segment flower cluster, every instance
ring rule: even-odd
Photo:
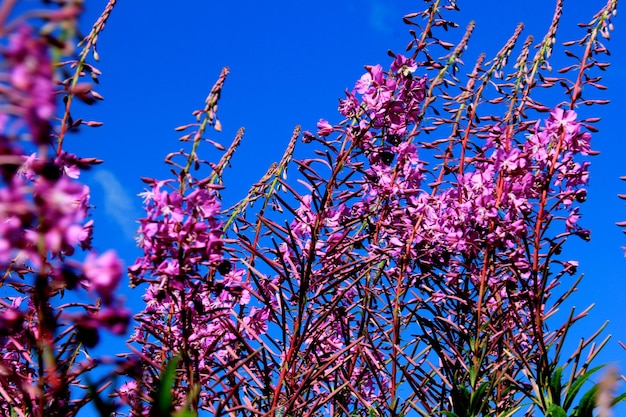
[[[10,114],[26,125],[33,142],[44,145],[49,143],[49,127],[50,119],[55,115],[55,88],[53,80],[53,70],[52,63],[49,57],[49,46],[41,37],[33,33],[34,31],[30,26],[23,24],[15,30],[9,38],[9,45],[3,53],[9,68],[8,72],[11,88],[6,96],[7,102],[13,110]],[[8,116],[5,112],[5,124]],[[2,126],[4,130],[8,126]]]
[[[55,142],[54,118],[56,111],[56,96],[60,94],[51,49],[60,46],[23,21],[10,31],[8,45],[1,51],[4,58],[2,94],[3,104],[0,119],[0,262],[6,294],[0,302],[0,367],[3,374],[12,377],[0,379],[0,411],[13,415],[19,410],[33,410],[35,416],[43,403],[50,409],[65,409],[68,413],[77,411],[81,405],[71,400],[70,387],[79,385],[84,372],[94,367],[96,362],[87,357],[80,357],[77,346],[94,347],[98,342],[101,328],[120,335],[125,333],[131,316],[115,294],[122,275],[122,263],[113,250],[99,255],[91,248],[93,221],[89,219],[89,188],[78,180],[80,171],[100,162],[93,158],[80,158],[64,151]],[[93,303],[85,302],[61,303],[65,290],[87,290]],[[58,13],[56,22],[49,17],[51,27],[73,17],[77,9],[68,6],[67,13]],[[89,252],[83,262],[71,257],[78,247]]]
[[[549,219],[553,236],[564,237],[573,233],[588,240],[588,232],[577,224],[579,217],[577,204],[585,200],[589,162],[579,160],[590,153],[590,134],[584,131],[574,111],[554,108],[542,127],[539,120],[522,141],[494,125],[486,141],[473,141],[473,155],[455,159],[456,167],[441,166],[437,179],[425,185],[425,179],[434,174],[427,167],[432,161],[419,154],[414,139],[421,121],[421,106],[428,81],[412,76],[417,66],[411,59],[397,55],[389,71],[370,65],[347,98],[340,101],[339,111],[349,123],[334,126],[322,118],[318,124],[317,136],[306,131],[305,141],[319,140],[331,147],[333,134],[353,144],[345,165],[362,174],[362,180],[353,180],[348,188],[360,187],[359,193],[348,193],[339,187],[332,198],[340,203],[324,206],[320,194],[303,195],[290,228],[292,244],[284,244],[281,257],[291,276],[303,279],[302,259],[314,265],[305,284],[315,295],[334,285],[328,277],[340,271],[346,277],[355,258],[361,261],[360,277],[343,283],[359,289],[359,293],[381,298],[397,292],[414,295],[401,303],[405,322],[421,320],[415,313],[425,307],[458,326],[452,333],[459,341],[478,336],[498,361],[501,350],[513,348],[524,360],[530,358],[542,332],[535,330],[536,300],[545,279],[535,260],[549,234],[535,227]],[[340,298],[331,314],[323,320],[336,325],[321,325],[308,341],[318,365],[358,335],[359,323],[342,325],[337,310],[350,311],[358,302]],[[387,359],[374,360],[363,357],[368,367],[352,374],[351,384],[359,380],[377,381],[368,393],[359,394],[371,402],[385,398],[390,388],[390,368],[379,365]],[[386,344],[384,335],[370,329],[371,345],[360,352],[384,352]],[[491,318],[487,329],[500,329],[473,334],[463,333],[481,316]],[[452,351],[441,360],[451,360],[450,369],[458,368],[466,361]],[[396,312],[381,310],[377,315],[395,321]],[[452,155],[449,149],[444,159],[451,165]],[[558,230],[555,223],[563,219],[563,230]],[[430,332],[418,337],[430,341]],[[339,356],[333,363],[337,366],[343,359]],[[313,183],[313,188],[320,190],[320,183]]]
[[[138,323],[130,341],[141,347],[141,371],[135,379],[126,383],[117,393],[119,399],[130,407],[135,416],[150,412],[149,402],[140,392],[152,379],[152,374],[161,372],[160,365],[171,358],[180,358],[180,365],[190,377],[181,381],[174,390],[173,401],[177,406],[190,402],[194,408],[219,409],[221,400],[219,388],[224,389],[222,377],[239,371],[232,365],[253,352],[250,343],[254,343],[269,330],[267,324],[270,310],[261,303],[253,302],[246,270],[239,267],[224,255],[225,243],[223,225],[220,219],[221,206],[214,185],[206,180],[197,180],[183,168],[176,176],[177,180],[163,180],[143,179],[151,187],[143,193],[146,216],[139,220],[138,245],[144,252],[128,269],[132,287],[147,284],[144,297],[145,308],[135,317]],[[226,71],[222,76],[207,99],[208,109],[196,113],[214,121],[215,111],[208,108],[215,105]],[[245,386],[252,384],[261,372],[250,363],[247,368],[252,378]],[[189,161],[193,161],[196,154],[182,154]],[[197,388],[197,393],[190,397],[190,387]],[[194,132],[197,141],[202,134]],[[171,155],[165,160],[171,164]]]
[[[366,72],[340,102],[339,111],[348,121],[347,126],[333,126],[323,118],[318,124],[317,136],[304,132],[304,141],[318,140],[324,143],[331,134],[343,135],[353,148],[345,159],[349,170],[361,173],[361,179],[351,182],[349,188],[361,188],[358,193],[348,193],[344,190],[333,191],[333,197],[324,204],[320,195],[316,193],[300,197],[300,207],[294,210],[294,218],[289,229],[291,238],[280,246],[278,254],[284,267],[284,275],[299,282],[298,291],[283,289],[281,294],[295,293],[286,305],[296,306],[304,291],[311,306],[310,316],[311,326],[304,348],[307,354],[299,366],[303,369],[328,368],[314,385],[315,396],[325,396],[343,384],[351,387],[338,394],[343,404],[380,403],[389,395],[390,380],[384,369],[382,352],[377,349],[376,342],[359,340],[365,321],[357,320],[355,310],[366,293],[373,297],[385,297],[385,288],[368,280],[380,272],[376,264],[381,261],[382,240],[374,242],[370,238],[386,213],[402,211],[401,202],[418,195],[424,175],[416,146],[405,139],[420,122],[421,106],[425,95],[426,78],[416,78],[413,74],[418,66],[412,59],[398,55],[387,72],[379,65],[366,67]],[[393,244],[399,241],[391,236],[386,236]],[[330,288],[333,294],[329,299],[325,294]],[[410,226],[410,219],[405,218],[406,228]],[[398,254],[405,249],[398,243]],[[320,184],[314,183],[312,188],[321,189]],[[360,160],[363,156],[367,162],[365,166]]]
[[[1,167],[5,185],[0,191],[0,265],[37,271],[42,276],[50,277],[55,289],[66,288],[73,289],[79,284],[93,291],[104,300],[107,306],[114,304],[114,292],[121,277],[121,262],[112,251],[99,257],[91,252],[84,263],[65,259],[74,253],[76,247],[91,251],[91,240],[93,221],[88,220],[90,189],[77,180],[81,168],[86,168],[99,161],[92,158],[81,158],[59,150],[57,158],[50,158],[46,156],[52,145],[50,122],[54,114],[54,83],[52,64],[48,56],[48,45],[27,26],[20,26],[10,38],[11,42],[4,53],[8,63],[8,71],[11,75],[12,87],[8,96],[16,112],[3,127],[1,148],[3,152]],[[25,157],[13,130],[19,131],[21,123],[27,126],[30,140],[41,146],[40,150]]]
[[[131,339],[142,347],[144,357],[164,359],[179,354],[197,376],[195,382],[201,384],[199,399],[201,408],[212,409],[216,393],[209,389],[210,382],[242,354],[243,341],[256,339],[267,332],[268,308],[251,305],[243,315],[243,307],[250,305],[251,297],[248,285],[245,281],[245,270],[235,267],[223,257],[222,225],[218,217],[220,204],[214,191],[199,188],[186,194],[169,187],[170,181],[148,181],[153,188],[143,193],[147,216],[140,220],[138,243],[145,253],[128,269],[132,285],[148,284],[144,297],[145,309],[135,317],[140,322]],[[136,381],[130,381],[118,394],[120,399],[139,413],[148,412],[149,408],[136,393],[140,386]],[[181,386],[176,392],[175,403],[182,404],[187,400],[188,390]],[[151,360],[143,364],[147,371],[150,366]]]
[[[201,266],[217,265],[221,260],[222,241],[220,235],[219,223],[216,216],[220,209],[220,205],[214,193],[201,189],[194,191],[185,196],[175,190],[167,190],[170,181],[151,181],[152,189],[142,194],[146,208],[147,217],[140,220],[138,244],[144,251],[144,255],[133,265],[129,268],[133,282],[137,284],[142,277],[162,277],[164,285],[170,285],[182,290],[189,285],[188,280],[200,279],[199,272]]]

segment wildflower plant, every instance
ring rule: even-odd
[[[536,46],[531,36],[523,41],[521,24],[491,60],[481,54],[468,75],[462,77],[461,60],[475,25],[470,23],[457,45],[444,40],[458,8],[455,1],[426,0],[427,10],[403,17],[411,38],[403,53],[389,52],[389,63],[370,65],[339,101],[340,122],[321,119],[313,132],[295,129],[282,158],[231,208],[222,207],[223,175],[244,135],[242,128],[228,147],[207,138],[211,130],[222,131],[216,110],[229,71],[225,67],[193,122],[178,129],[187,148],[166,155],[171,178],[143,178],[145,216],[139,219],[138,244],[143,253],[128,269],[132,290],[143,294],[145,305],[136,315],[127,350],[114,359],[92,358],[87,352],[98,343],[101,328],[123,335],[130,320],[116,293],[122,266],[114,252],[93,253],[87,187],[78,181],[80,171],[102,161],[68,154],[62,148],[67,133],[81,124],[100,125],[71,118],[75,98],[90,104],[101,98],[82,78],[100,74],[87,60],[116,2],[111,0],[75,58],[71,48],[80,2],[62,2],[37,12],[43,26],[21,19],[1,25],[10,39],[4,47],[3,108],[0,205],[0,257],[4,287],[15,293],[0,302],[1,368],[16,373],[0,372],[0,407],[6,415],[74,415],[91,400],[102,415],[165,416],[178,415],[331,416],[591,416],[595,408],[603,413],[624,398],[612,396],[617,377],[611,373],[598,385],[585,385],[601,367],[592,367],[599,331],[583,341],[574,353],[564,352],[568,330],[588,312],[573,312],[557,327],[550,319],[577,287],[577,264],[563,248],[569,238],[589,239],[590,233],[579,220],[587,193],[595,118],[580,118],[577,107],[607,103],[596,96],[612,23],[617,4],[611,0],[583,26],[583,38],[557,46],[556,35],[564,4],[557,0],[551,27]],[[91,382],[89,370],[108,361],[117,371]],[[549,59],[563,51],[573,63],[554,72]],[[300,139],[314,155],[298,157],[296,146]],[[204,158],[209,146],[222,153],[216,163]],[[63,303],[64,291],[76,291],[79,302]],[[82,260],[74,253],[77,247],[88,252]],[[110,399],[102,394],[112,384]]]
[[[105,329],[117,335],[125,334],[131,313],[124,308],[116,292],[123,273],[122,263],[113,250],[98,255],[91,247],[93,223],[90,219],[89,188],[80,181],[80,172],[102,162],[95,158],[83,158],[67,152],[63,147],[66,136],[81,125],[97,126],[99,122],[90,122],[72,118],[72,103],[77,99],[89,104],[99,98],[89,82],[81,81],[88,75],[97,80],[98,71],[85,61],[112,8],[111,4],[83,43],[82,53],[75,58],[76,21],[82,10],[81,2],[61,1],[7,20],[14,2],[3,2],[1,29],[6,41],[2,45],[2,126],[0,152],[0,172],[3,178],[0,193],[0,261],[4,293],[0,306],[2,357],[0,361],[0,409],[5,416],[75,415],[93,396],[83,389],[88,383],[85,375],[99,363],[83,350],[97,345],[100,331]],[[93,391],[98,392],[111,381],[105,380],[89,382]],[[81,260],[76,250],[89,251]]]

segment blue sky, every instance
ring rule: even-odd
[[[338,122],[337,100],[361,75],[365,64],[389,65],[388,48],[401,53],[410,38],[401,17],[408,12],[420,10],[422,3],[378,0],[294,2],[222,1],[191,0],[167,7],[170,3],[138,0],[119,2],[99,40],[101,82],[97,91],[107,99],[93,107],[74,109],[75,117],[103,121],[105,125],[68,137],[67,148],[81,156],[95,156],[106,161],[85,177],[92,187],[96,226],[95,244],[101,251],[115,247],[130,265],[139,253],[134,244],[135,219],[142,214],[140,194],[144,187],[138,177],[168,178],[168,170],[162,162],[164,155],[180,148],[174,127],[192,122],[191,111],[200,107],[223,66],[231,67],[218,112],[225,131],[210,137],[227,145],[240,126],[247,128],[243,144],[233,160],[234,167],[226,174],[226,200],[233,203],[263,174],[270,163],[280,158],[296,124],[312,130],[320,117]],[[626,246],[626,238],[613,223],[626,219],[626,209],[616,193],[626,193],[626,182],[619,181],[619,175],[626,175],[626,142],[623,138],[623,110],[626,106],[626,24],[618,14],[608,47],[613,53],[603,82],[609,88],[604,97],[613,100],[609,106],[582,110],[602,116],[599,133],[594,135],[591,145],[602,153],[592,160],[589,198],[583,207],[582,224],[593,231],[591,243],[573,242],[567,248],[571,258],[579,259],[585,278],[570,302],[580,310],[592,303],[597,304],[587,320],[577,326],[571,342],[592,332],[606,320],[611,320],[606,334],[614,335],[599,362],[619,361],[622,372],[626,371],[626,352],[617,345],[618,340],[626,341],[626,260],[621,246]],[[455,16],[462,28],[472,19],[478,24],[465,59],[468,73],[480,51],[492,56],[508,38],[520,20],[526,23],[525,33],[541,40],[552,18],[552,2],[544,0],[505,2],[494,0],[458,1],[462,12]],[[584,34],[575,24],[587,20],[606,3],[599,0],[567,0],[558,41],[578,39]],[[105,0],[91,0],[82,24],[86,31],[106,4]],[[459,39],[461,30],[449,35],[449,40]],[[564,97],[554,97],[555,104]]]

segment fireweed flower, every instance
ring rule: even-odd
[[[412,77],[417,65],[413,61],[399,57],[392,70],[387,72],[379,65],[366,67],[366,72],[357,83],[353,92],[347,92],[339,107],[341,113],[352,120],[352,124],[345,127],[334,127],[326,122],[320,126],[319,136],[329,136],[334,132],[344,134],[355,144],[354,163],[363,158],[368,162],[368,168],[358,169],[364,175],[361,192],[355,195],[356,200],[342,200],[319,211],[319,196],[314,194],[299,197],[299,207],[294,210],[294,218],[289,226],[290,240],[278,246],[276,254],[284,269],[284,276],[275,276],[269,289],[278,296],[278,308],[292,309],[301,301],[295,296],[285,299],[285,277],[289,277],[289,286],[300,285],[309,292],[312,331],[306,333],[304,348],[306,355],[298,359],[298,369],[328,369],[312,387],[316,394],[321,397],[332,391],[332,387],[346,382],[355,393],[341,398],[346,404],[358,402],[357,397],[373,404],[384,399],[389,387],[389,378],[384,372],[384,355],[375,354],[377,347],[359,340],[359,323],[349,311],[357,293],[353,288],[341,286],[335,289],[346,294],[329,308],[317,298],[334,285],[330,281],[340,270],[356,268],[351,260],[357,255],[356,248],[370,251],[369,259],[360,264],[358,274],[363,274],[381,259],[382,254],[392,253],[398,258],[404,253],[415,223],[405,212],[402,203],[419,198],[424,174],[423,166],[415,146],[404,137],[409,128],[419,121],[420,105],[423,100],[426,80]],[[365,291],[374,296],[384,297],[385,288],[370,285]],[[364,229],[355,235],[351,231],[356,219],[363,219]],[[368,238],[379,226],[381,238],[375,242]],[[310,269],[305,266],[308,262],[312,263]],[[283,288],[278,294],[274,288]],[[348,369],[342,374],[338,369]]]
[[[11,104],[15,105],[17,112],[14,116],[21,118],[26,124],[30,132],[32,140],[39,144],[47,144],[49,140],[48,136],[49,120],[54,115],[55,107],[53,73],[52,64],[49,57],[48,46],[42,39],[35,35],[30,27],[22,24],[9,38],[9,45],[3,53],[9,64],[9,74],[12,90],[9,96]]]
[[[279,256],[287,274],[308,288],[313,299],[331,284],[329,278],[356,258],[364,260],[358,276],[364,277],[369,267],[377,285],[363,287],[363,294],[395,294],[399,288],[412,294],[416,310],[426,298],[436,311],[446,312],[443,317],[459,326],[472,321],[471,312],[479,308],[501,321],[497,324],[508,331],[482,335],[490,346],[516,346],[520,355],[532,358],[534,301],[537,276],[526,242],[532,241],[538,206],[545,194],[562,220],[562,232],[580,234],[578,207],[573,203],[584,201],[589,163],[579,158],[590,153],[589,133],[583,131],[574,111],[555,108],[545,122],[538,121],[525,138],[512,138],[497,128],[477,153],[480,157],[463,167],[462,174],[454,170],[441,176],[444,180],[433,186],[423,181],[432,174],[409,134],[413,126],[420,123],[420,107],[424,97],[427,79],[415,77],[416,64],[408,58],[397,56],[388,73],[379,66],[366,66],[366,72],[341,102],[338,111],[352,122],[349,126],[336,125],[333,129],[355,145],[346,164],[362,175],[359,192],[349,199],[340,191],[334,197],[342,203],[319,209],[322,199],[314,193],[297,197],[300,203],[289,229],[291,242],[281,244]],[[356,338],[354,325],[337,312],[351,308],[346,300],[339,300],[316,331],[306,339],[310,355],[307,360],[320,366],[330,357]],[[353,368],[351,376],[367,382],[360,393],[365,398],[385,398],[389,381],[385,365],[376,368],[372,360],[367,359],[369,366]],[[361,343],[362,352],[385,352],[383,342]],[[494,266],[484,270],[480,264],[488,253]],[[323,382],[314,388],[319,395],[325,390]],[[347,226],[361,223],[357,234]],[[476,297],[482,286],[481,301],[477,304]],[[497,361],[496,348],[488,353]],[[337,357],[334,362],[338,367],[343,358]],[[326,384],[336,377],[327,374]]]
[[[458,408],[458,391],[485,393],[482,381],[491,382],[483,414],[509,412],[520,402],[515,397],[528,384],[517,376],[548,351],[533,348],[551,339],[544,334],[545,300],[563,273],[571,273],[576,264],[550,258],[570,234],[588,239],[588,232],[581,228],[578,203],[585,201],[588,174],[589,135],[573,110],[554,108],[546,120],[526,124],[524,112],[532,103],[524,94],[517,114],[489,125],[474,112],[474,105],[454,110],[456,104],[482,97],[472,82],[485,80],[480,63],[460,97],[434,93],[425,104],[425,94],[455,83],[461,45],[441,62],[431,58],[418,64],[411,58],[396,54],[389,70],[370,65],[339,105],[339,112],[348,120],[333,124],[321,118],[316,135],[306,131],[304,141],[324,144],[316,159],[298,161],[308,195],[290,189],[292,200],[274,193],[276,183],[289,189],[279,174],[287,163],[272,169],[229,214],[229,220],[222,223],[217,195],[206,184],[217,184],[227,157],[213,165],[213,175],[197,182],[187,169],[198,161],[195,150],[207,125],[219,125],[214,113],[221,84],[208,96],[207,108],[194,114],[207,116],[194,137],[194,147],[174,181],[147,181],[150,187],[144,194],[147,215],[141,220],[138,242],[144,254],[128,269],[133,285],[146,285],[146,309],[136,317],[140,324],[131,339],[141,346],[143,375],[119,390],[120,398],[138,415],[149,414],[143,389],[151,389],[164,363],[176,355],[181,357],[174,388],[174,405],[228,413],[334,415],[356,413],[405,414],[397,384],[408,381],[413,390],[411,400],[437,403],[420,414],[446,414]],[[454,132],[444,139],[421,142],[432,122],[454,126]],[[428,33],[411,43],[417,57],[424,45],[450,47]],[[431,100],[444,97],[447,117],[430,118]],[[265,209],[287,207],[293,221],[275,222]],[[417,68],[442,69],[430,89],[426,78],[416,74]],[[103,260],[100,292],[107,294],[111,263]],[[256,201],[263,201],[256,220],[246,220],[246,212]],[[7,309],[4,327],[9,329],[17,316]],[[452,80],[446,78],[441,63],[452,67]],[[526,93],[536,80],[519,80]],[[448,26],[437,14],[436,23]]]
[[[321,136],[326,136],[333,132],[333,128],[327,120],[323,119],[321,119],[318,123],[317,125],[318,129],[318,135]]]
[[[10,33],[8,44],[2,49],[4,73],[2,77],[3,105],[0,120],[0,265],[3,269],[3,287],[4,291],[19,293],[20,297],[5,296],[0,302],[0,344],[3,353],[0,359],[0,374],[12,376],[0,378],[0,410],[6,414],[14,414],[20,410],[37,415],[44,411],[41,407],[71,415],[81,407],[70,400],[70,389],[81,384],[82,374],[96,366],[96,362],[75,349],[80,343],[89,348],[97,345],[99,329],[106,329],[115,334],[124,334],[130,317],[117,298],[115,291],[121,277],[121,262],[112,251],[98,257],[89,252],[84,263],[71,258],[77,247],[90,251],[93,221],[89,219],[89,188],[77,180],[81,170],[99,162],[93,158],[83,159],[63,151],[56,141],[52,122],[56,112],[56,102],[59,86],[51,48],[61,49],[59,40],[54,44],[23,21]],[[61,301],[66,291],[80,291],[82,287],[91,288],[107,307],[101,311],[97,300],[93,305],[79,300],[69,303]],[[52,26],[59,23],[51,17],[47,20]]]
[[[98,257],[92,252],[88,254],[83,264],[84,275],[86,279],[84,284],[89,290],[97,292],[102,299],[106,306],[110,306],[115,298],[115,292],[119,284],[122,274],[122,264],[114,251],[108,251]]]
[[[145,180],[151,187],[142,194],[147,217],[140,219],[138,245],[144,252],[128,270],[132,285],[148,284],[144,298],[146,309],[135,317],[140,324],[130,340],[141,346],[142,353],[148,357],[164,357],[177,352],[193,363],[200,381],[208,381],[228,363],[236,359],[237,345],[243,338],[253,340],[267,332],[268,309],[251,306],[244,315],[237,313],[251,302],[250,286],[245,280],[246,271],[233,265],[223,257],[222,223],[219,218],[221,206],[214,191],[200,187],[193,187],[184,192],[174,187],[174,181]],[[199,393],[200,403],[210,407],[216,393],[203,388]],[[127,385],[120,396],[139,407],[141,399],[128,393],[133,388]],[[182,386],[175,394],[176,402],[183,403],[187,395]]]
[[[146,207],[147,218],[140,219],[140,225],[138,242],[140,247],[144,249],[144,254],[129,268],[133,282],[137,284],[145,277],[153,276],[162,278],[164,284],[185,288],[187,279],[198,278],[198,267],[216,264],[221,260],[221,251],[223,243],[220,237],[220,224],[216,216],[221,207],[214,194],[206,190],[197,190],[184,197],[177,191],[168,189],[169,181],[154,181],[152,189],[142,193]],[[184,258],[178,258],[179,254]]]

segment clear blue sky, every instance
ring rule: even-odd
[[[174,127],[192,122],[191,111],[200,107],[223,65],[231,68],[219,109],[225,133],[211,137],[227,145],[239,127],[246,127],[244,141],[226,178],[226,199],[234,202],[281,154],[296,124],[312,130],[320,117],[338,122],[337,99],[362,75],[364,64],[389,64],[387,49],[402,52],[410,38],[401,16],[422,7],[421,1],[349,0],[302,2],[216,1],[196,0],[177,3],[136,0],[119,1],[99,42],[101,81],[98,90],[107,100],[76,112],[75,116],[103,121],[105,125],[97,129],[83,129],[82,134],[68,137],[67,148],[80,155],[104,158],[105,163],[86,176],[91,186],[95,212],[95,245],[101,250],[116,248],[130,264],[139,253],[134,244],[135,219],[142,214],[140,198],[135,196],[144,189],[139,176],[165,178],[169,176],[162,159],[168,153],[180,148]],[[575,242],[567,247],[570,258],[579,260],[585,276],[579,291],[570,301],[581,310],[592,302],[597,305],[583,325],[578,325],[572,339],[589,334],[607,319],[611,321],[606,333],[614,335],[600,361],[622,361],[626,355],[616,342],[626,340],[626,260],[621,246],[626,246],[626,237],[613,223],[626,219],[626,209],[616,193],[626,193],[626,183],[617,179],[626,173],[626,143],[623,126],[626,96],[626,21],[618,14],[609,47],[612,52],[611,65],[603,79],[611,105],[592,108],[591,113],[602,116],[601,131],[593,136],[592,145],[602,154],[592,160],[589,198],[583,207],[582,225],[593,230],[591,243]],[[527,23],[525,32],[541,40],[552,18],[552,0],[509,1],[489,0],[461,0],[457,21],[463,27],[472,19],[478,24],[465,61],[469,70],[480,51],[492,56],[508,38],[519,21]],[[600,0],[566,0],[559,41],[578,39],[584,34],[575,24],[587,20],[606,3]],[[85,32],[106,4],[106,0],[90,0],[83,24]],[[454,41],[462,35],[460,30],[448,37]],[[626,362],[619,363],[622,372],[626,372]],[[554,97],[555,104],[564,97]]]

